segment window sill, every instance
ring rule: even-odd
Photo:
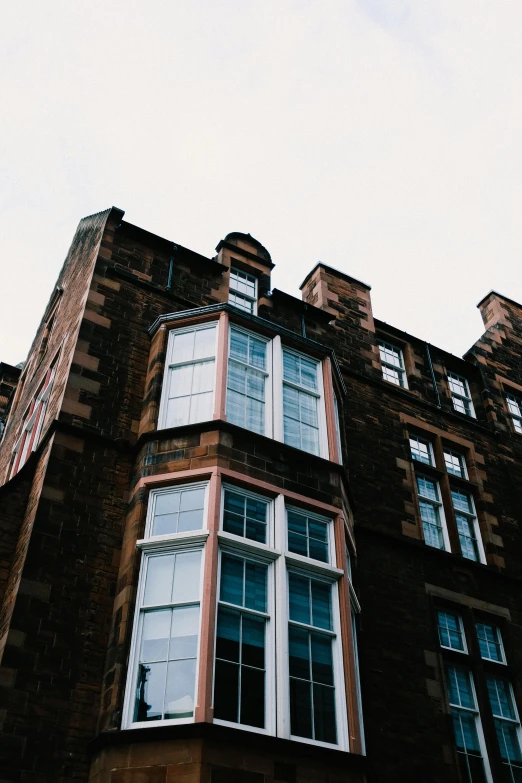
[[[265,544],[241,537],[222,530],[218,532],[218,538],[222,549],[227,551],[236,552],[240,551],[249,554],[260,556],[265,560],[274,561],[281,556],[281,552]]]
[[[185,543],[192,545],[197,545],[205,542],[209,535],[209,530],[197,530],[152,537],[145,539],[141,539],[136,542],[136,547],[141,550],[145,549],[147,550],[164,549],[170,544],[179,546]]]
[[[332,582],[338,581],[344,574],[344,570],[337,568],[326,563],[293,553],[285,552],[285,559],[289,567],[290,566],[309,573],[314,573],[326,578]]]

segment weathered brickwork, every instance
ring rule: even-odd
[[[247,234],[228,234],[210,259],[124,222],[122,211],[114,208],[81,221],[11,401],[11,412],[0,451],[0,700],[0,782],[69,783],[345,783],[412,781],[451,783],[460,779],[436,622],[437,607],[458,606],[471,617],[499,616],[512,685],[522,708],[522,537],[520,526],[522,443],[506,403],[506,394],[522,395],[522,306],[493,292],[480,303],[486,331],[463,360],[374,318],[369,286],[321,263],[304,280],[302,301],[270,287],[271,259],[267,249]],[[150,489],[202,478],[210,482],[210,502],[219,516],[219,489],[224,481],[328,510],[336,519],[337,566],[345,571],[345,540],[351,553],[355,588],[362,610],[357,620],[366,752],[363,757],[352,658],[344,662],[350,753],[212,724],[211,684],[218,540],[215,520],[210,519],[207,556],[211,565],[202,600],[206,654],[200,661],[195,724],[121,730],[141,554],[136,544],[144,535]],[[210,321],[251,329],[322,361],[329,383],[328,458],[314,456],[225,421],[225,367],[217,374],[216,407],[210,421],[157,430],[170,329]],[[438,461],[429,474],[439,480],[452,551],[426,546],[408,438],[413,434],[431,441]],[[466,455],[468,479],[450,479],[473,494],[486,563],[462,558],[448,477],[439,466],[445,446]],[[38,440],[20,471],[13,475],[13,455],[29,409],[51,365],[56,371]],[[227,305],[231,265],[257,279],[258,307],[256,319]],[[378,344],[382,339],[402,349],[407,389],[384,381]],[[468,379],[475,418],[455,412],[447,379],[448,371]],[[491,713],[481,714],[494,781],[502,768]],[[350,648],[352,629],[348,581],[343,577],[340,590],[341,636]],[[338,404],[344,465],[337,464],[332,410],[334,393]],[[482,704],[488,699],[476,682]]]

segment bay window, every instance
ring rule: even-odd
[[[212,419],[215,383],[217,323],[214,322],[184,329],[170,331],[167,353],[167,369],[165,375],[160,414],[160,427],[175,427]]]
[[[269,502],[260,496],[234,488],[225,486],[223,493],[223,531],[263,543],[268,543],[267,531],[269,515]]]
[[[225,322],[214,321],[196,326],[171,329],[169,334],[166,366],[159,415],[159,428],[168,428],[206,421],[225,415],[228,421],[247,430],[278,440],[306,452],[329,459],[331,445],[328,441],[324,380],[321,360],[302,353],[281,343],[280,335],[271,338],[251,331],[233,323],[228,327],[227,349],[220,348],[220,356],[227,368],[216,367],[217,359],[218,331],[225,328]],[[330,410],[332,418],[330,437],[336,440],[339,462],[341,458],[341,435],[339,419],[339,403],[334,393]],[[226,368],[226,382],[216,399],[216,384],[220,385]],[[226,400],[221,401],[221,394],[226,394]],[[225,336],[221,335],[220,347]]]

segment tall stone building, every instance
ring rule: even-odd
[[[300,300],[271,287],[271,254],[250,234],[230,233],[218,243],[215,257],[203,256],[123,221],[123,211],[113,208],[81,221],[18,382],[0,449],[0,607],[1,693],[0,782],[5,783],[352,783],[521,781],[522,566],[522,306],[493,291],[479,304],[486,331],[462,360],[374,318],[369,286],[321,263],[305,277]]]

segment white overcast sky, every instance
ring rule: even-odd
[[[522,3],[518,0],[57,0],[22,0],[4,5],[0,34],[0,169],[2,206],[0,220],[0,360],[15,364],[25,358],[79,219],[114,204],[126,211],[125,219],[211,257],[221,237],[233,230],[249,232],[268,248],[276,265],[272,285],[295,295],[306,274],[319,259],[371,284],[375,316],[461,355],[484,331],[476,303],[493,288],[522,303]]]

